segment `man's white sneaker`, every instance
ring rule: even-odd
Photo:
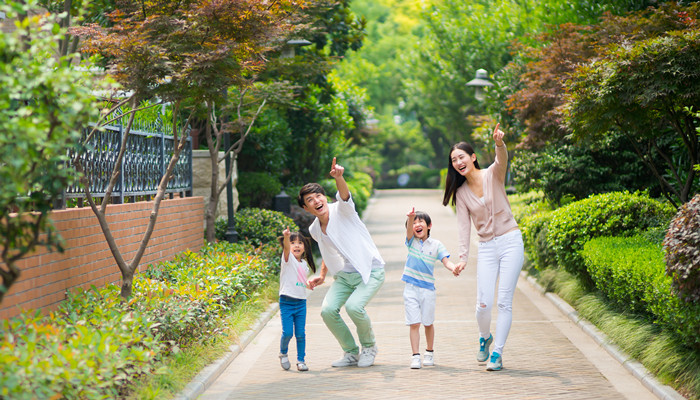
[[[358,367],[368,367],[373,365],[377,352],[377,345],[370,347],[364,347],[361,352],[357,364]]]
[[[424,354],[423,365],[426,366],[434,366],[434,352],[432,351],[426,351],[425,356]]]
[[[420,369],[421,367],[421,358],[420,354],[417,354],[412,356],[410,367],[412,369]]]
[[[332,367],[343,367],[354,366],[358,364],[358,355],[346,352],[341,359],[338,360],[332,363]]]

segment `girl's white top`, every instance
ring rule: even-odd
[[[281,258],[280,284],[279,289],[279,294],[299,299],[307,299],[306,284],[309,268],[305,259],[298,261],[294,255],[290,253],[287,261],[284,260],[284,254]]]

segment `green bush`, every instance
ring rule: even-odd
[[[672,222],[663,243],[666,254],[666,272],[672,279],[674,289],[681,299],[690,302],[700,302],[700,194],[694,196],[691,200],[680,208]]]
[[[240,207],[245,208],[270,208],[272,204],[272,200],[282,189],[282,185],[278,179],[268,173],[262,172],[239,172],[238,182],[236,186],[239,196]]]
[[[269,243],[276,242],[278,237],[281,236],[283,230],[288,227],[292,230],[297,229],[293,220],[280,212],[270,210],[255,208],[245,208],[238,211],[235,217],[236,221],[236,228],[241,242],[251,244],[257,247],[264,243]]]
[[[419,164],[410,164],[397,169],[392,169],[381,177],[381,181],[378,186],[384,189],[401,187],[398,183],[398,177],[403,174],[408,175],[409,179],[407,183],[404,187],[409,188],[436,188],[440,187],[441,178],[440,173],[440,169],[429,168]]]
[[[3,370],[0,376],[0,397],[16,399],[63,398],[97,399],[122,398],[131,380],[148,373],[163,373],[154,369],[166,346],[159,335],[150,316],[135,311],[131,303],[122,302],[119,296],[120,288],[114,284],[98,291],[94,286],[90,291],[78,290],[69,294],[67,299],[56,312],[45,318],[38,313],[25,313],[17,317],[1,322],[0,360]]]
[[[700,302],[684,302],[672,293],[672,279],[665,274],[664,253],[661,246],[649,241],[642,235],[630,237],[602,237],[593,239],[586,243],[580,253],[588,271],[597,288],[610,300],[620,308],[644,315],[675,335],[678,340],[689,347],[700,350]]]
[[[592,238],[602,236],[627,236],[643,232],[652,227],[665,226],[673,214],[674,210],[672,206],[658,201],[639,193],[631,194],[627,192],[614,192],[593,196],[570,204],[553,211],[547,229],[546,243],[551,246],[559,266],[563,267],[570,272],[581,276],[584,280],[588,278],[583,261],[578,253],[586,242]]]
[[[170,262],[148,267],[145,272],[134,277],[134,294],[127,302],[121,299],[119,286],[111,284],[99,289],[72,291],[56,312],[44,316],[37,312],[27,312],[15,318],[0,321],[0,398],[23,399],[50,398],[104,399],[128,397],[130,385],[134,380],[147,374],[164,374],[168,371],[158,366],[162,358],[184,346],[218,337],[224,327],[223,316],[237,305],[250,298],[268,280],[270,263],[258,254],[274,254],[271,247],[255,250],[249,245],[224,243],[204,247],[200,253],[183,253]]]
[[[529,260],[538,270],[556,266],[556,257],[547,239],[548,235],[548,226],[553,212],[540,212],[523,218],[519,225],[522,231],[525,250]]]

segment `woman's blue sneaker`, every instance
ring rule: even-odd
[[[479,350],[477,354],[477,361],[482,362],[486,361],[489,357],[490,350],[490,346],[493,341],[493,337],[491,334],[488,339],[479,338]]]
[[[491,358],[487,365],[486,371],[498,371],[502,369],[502,358],[500,354],[496,352],[491,353]]]

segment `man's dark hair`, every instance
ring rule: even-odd
[[[300,190],[298,197],[297,196],[298,205],[303,208],[305,204],[304,201],[304,196],[313,193],[319,193],[325,195],[325,191],[322,186],[317,183],[306,183]]]

